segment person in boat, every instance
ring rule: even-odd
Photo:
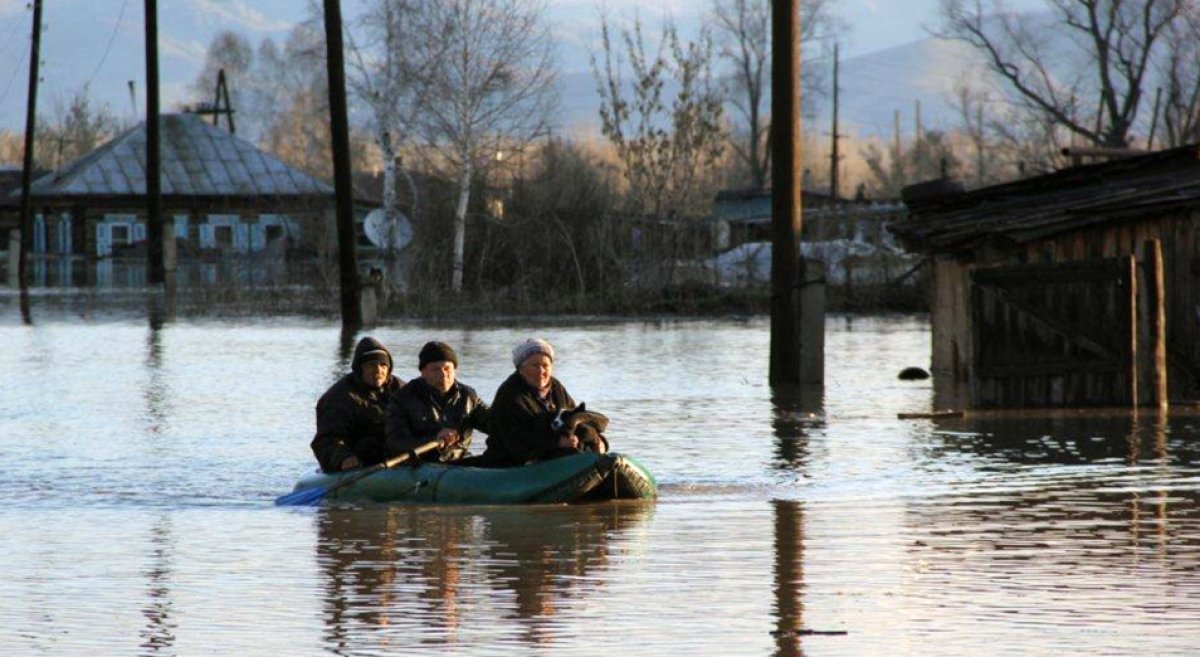
[[[460,460],[467,454],[474,429],[487,432],[489,409],[473,388],[457,380],[458,357],[453,348],[445,342],[431,341],[424,345],[418,355],[419,376],[391,394],[388,401],[386,427],[386,451],[389,458],[415,449],[421,445],[435,439],[443,442],[441,449],[425,453],[421,458],[427,461],[451,462]]]
[[[386,403],[389,395],[402,385],[392,374],[393,364],[392,356],[382,343],[372,337],[364,337],[356,344],[350,372],[337,381],[322,396],[316,404],[316,434],[310,445],[323,471],[337,472],[380,463],[385,459],[385,439]]]
[[[516,371],[501,384],[491,405],[490,428],[486,450],[474,464],[491,467],[505,467],[525,464],[581,451],[583,447],[577,434],[557,432],[551,424],[558,411],[573,409],[576,403],[561,382],[553,376],[555,353],[553,348],[546,340],[531,338],[517,344],[511,353]]]

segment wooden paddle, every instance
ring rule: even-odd
[[[408,460],[414,455],[419,456],[442,446],[441,441],[433,440],[419,446],[410,452],[406,452],[383,462],[363,469],[341,478],[329,486],[318,486],[284,495],[275,500],[275,505],[286,506],[317,506],[331,492],[348,486],[378,471],[391,468]]]

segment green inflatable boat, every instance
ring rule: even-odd
[[[484,468],[428,463],[415,467],[404,464],[376,471],[345,486],[338,486],[341,479],[355,476],[355,472],[326,474],[314,473],[304,477],[297,483],[291,496],[302,497],[305,490],[328,489],[326,500],[460,504],[502,504],[565,503],[621,499],[654,499],[657,495],[657,483],[647,469],[631,457],[614,453],[605,454],[581,453],[524,466],[505,468]]]

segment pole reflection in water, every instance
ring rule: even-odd
[[[162,343],[164,323],[151,320],[147,338],[146,371],[147,378],[143,395],[146,406],[146,435],[160,436],[166,433],[174,412],[170,402],[171,395],[163,371],[164,360]]]
[[[774,611],[776,623],[772,633],[776,642],[776,655],[783,657],[796,657],[802,655],[800,636],[803,625],[803,505],[800,501],[774,500],[772,504],[774,517]],[[772,388],[772,427],[776,443],[777,467],[798,470],[802,475],[809,465],[810,449],[810,437],[813,431],[824,428],[824,390],[822,386],[805,385],[801,386],[777,386]]]
[[[554,640],[553,626],[564,603],[598,585],[607,568],[610,540],[650,515],[653,504],[604,503],[574,506],[487,508],[409,506],[329,507],[318,510],[318,560],[325,584],[325,649],[338,654],[368,646],[391,649],[417,645],[468,644],[466,616],[474,633],[507,630],[515,619],[521,627],[517,642],[539,645]],[[497,602],[511,599],[511,606]]]
[[[807,385],[805,386],[777,386],[773,388],[771,400],[773,408],[772,427],[776,440],[776,459],[779,467],[792,469],[797,468],[803,469],[807,464],[809,453],[809,438],[812,431],[823,429],[825,425],[824,410],[824,390],[822,386]]]
[[[147,581],[146,600],[142,608],[142,615],[147,621],[140,634],[141,642],[139,646],[145,655],[153,655],[161,653],[173,653],[177,625],[173,617],[173,603],[171,595],[171,584],[173,552],[171,521],[170,514],[163,512],[153,524],[149,543],[152,547],[149,564],[144,573]]]
[[[331,373],[335,380],[345,374],[350,368],[353,352],[356,342],[357,334],[357,330],[349,327],[343,327],[340,331],[337,352],[335,362],[334,369]]]
[[[1170,477],[1170,456],[1167,445],[1167,414],[1161,411],[1155,412],[1148,417],[1135,411],[1132,416],[1131,428],[1128,437],[1129,456],[1128,463],[1130,470],[1136,472],[1141,466],[1143,460],[1149,460],[1153,467],[1156,478],[1166,482]],[[1162,556],[1166,553],[1168,534],[1168,493],[1166,488],[1159,486],[1144,498],[1141,491],[1135,489],[1130,492],[1129,507],[1130,536],[1132,545],[1139,546],[1142,540],[1142,523],[1154,522],[1153,539],[1156,553]],[[1142,505],[1152,505],[1154,510],[1153,520],[1142,518]],[[1138,554],[1136,550],[1134,556],[1136,561]]]
[[[774,582],[776,627],[772,633],[776,639],[776,654],[780,657],[798,657],[804,654],[800,645],[804,605],[802,596],[804,584],[803,553],[803,507],[800,501],[774,500],[772,504],[774,513]]]

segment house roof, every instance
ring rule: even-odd
[[[290,166],[230,133],[206,122],[194,114],[165,114],[160,116],[161,188],[163,195],[217,197],[244,197],[333,196],[332,186]],[[38,179],[32,184],[31,195],[41,198],[56,197],[108,197],[144,196],[146,192],[146,123],[142,122],[99,148],[56,171]]]
[[[952,251],[970,248],[981,243],[999,241],[1019,244],[1068,231],[1111,222],[1142,218],[1181,208],[1200,207],[1200,145],[1190,145],[1135,157],[1064,169],[1054,173],[963,193],[908,201],[909,217],[892,225],[891,230],[912,250],[927,252]]]

